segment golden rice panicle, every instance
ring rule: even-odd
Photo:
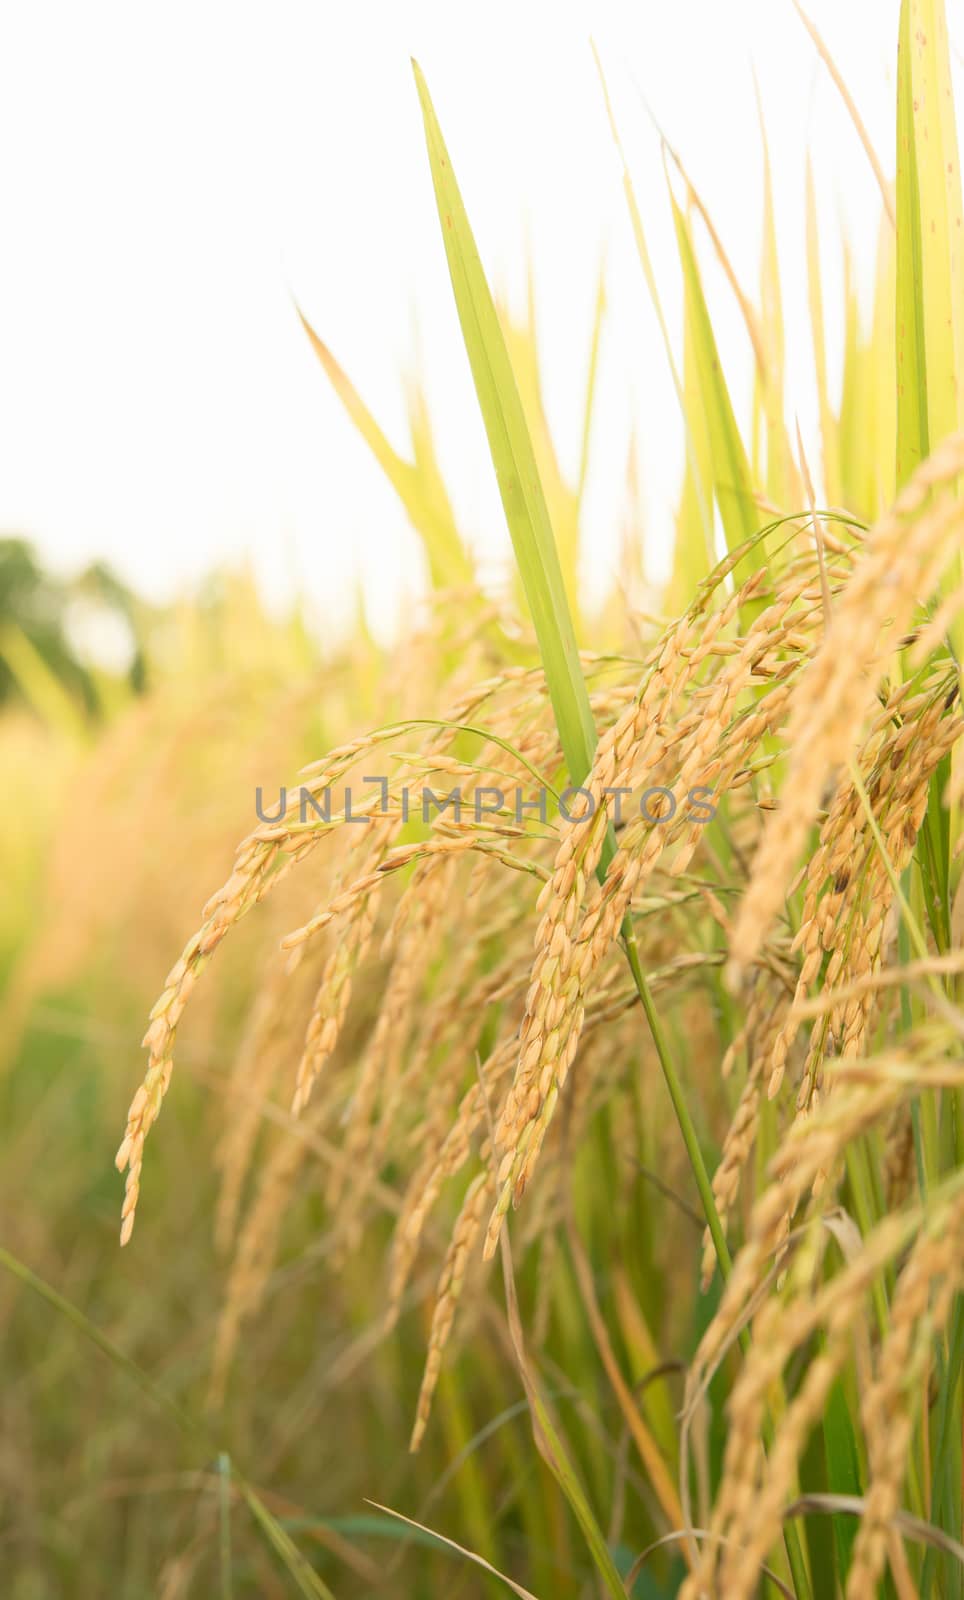
[[[146,1137],[158,1115],[171,1077],[176,1029],[198,977],[229,930],[270,892],[281,879],[345,820],[333,815],[329,820],[310,809],[302,816],[304,791],[315,798],[343,783],[366,756],[395,737],[390,727],[339,746],[305,769],[298,794],[289,798],[283,814],[277,822],[262,823],[239,845],[230,879],[207,901],[202,925],[167,978],[164,991],[152,1010],[144,1044],[150,1054],[144,1080],[130,1106],[124,1138],[115,1159],[118,1169],[127,1173],[120,1242],[127,1244],[133,1228]],[[381,816],[381,792],[374,790],[367,805],[368,825],[375,835],[369,867],[320,911],[282,941],[283,948],[296,952],[338,917],[348,915],[379,888],[385,863],[377,860],[376,846],[397,827],[401,814],[396,804]],[[511,673],[491,680],[465,695],[444,723],[451,723],[515,680]],[[436,730],[429,748],[438,751],[456,736],[450,726]],[[299,1105],[304,1103],[314,1075],[310,1059],[303,1074]],[[388,865],[391,870],[407,864],[404,852]]]
[[[818,1086],[823,1058],[831,1049],[843,1057],[860,1055],[876,998],[872,986],[855,996],[850,986],[878,971],[884,959],[894,901],[893,881],[910,861],[927,805],[931,776],[961,733],[961,719],[948,710],[948,676],[942,671],[926,691],[911,695],[908,682],[888,697],[855,759],[872,815],[849,771],[840,777],[814,852],[805,870],[803,909],[792,949],[802,955],[792,1008],[774,1042],[769,1068],[768,1095],[773,1098],[781,1087],[788,1054],[801,1026],[800,1004],[819,974],[822,994],[830,1001],[837,987],[846,992],[840,1006],[830,1005],[813,1031],[798,1097],[798,1109],[804,1112]],[[874,825],[883,842],[883,853],[878,845]]]
[[[353,860],[358,877],[334,899],[346,907],[342,917],[348,924],[340,943],[327,959],[322,980],[314,998],[302,1055],[308,1052],[316,1069],[334,1052],[348,1011],[352,975],[364,961],[376,933],[386,879],[378,865],[386,859],[384,847],[396,825],[394,818],[378,818],[361,837],[359,860]],[[305,1151],[304,1141],[287,1132],[282,1142],[295,1147],[289,1160],[278,1151],[268,1158],[256,1196],[241,1227],[221,1335],[221,1367],[227,1359],[241,1321],[254,1310],[271,1265],[285,1211],[300,1172]],[[311,1126],[319,1132],[333,1121],[339,1086],[332,1084],[332,1093],[318,1107]],[[342,1149],[331,1167],[339,1193],[346,1170],[347,1156]],[[297,1098],[293,1115],[303,1114],[304,1098]],[[309,946],[304,940],[294,946],[298,957]],[[315,1069],[311,1080],[314,1085],[319,1074]]]
[[[830,914],[832,906],[839,906],[854,877],[854,859],[861,833],[858,821],[859,799],[852,782],[847,777],[838,785],[820,833],[818,845],[806,867],[803,905],[799,926],[791,945],[791,952],[802,957],[793,995],[794,1003],[773,1040],[768,1067],[767,1095],[772,1100],[777,1096],[782,1086],[789,1054],[801,1026],[798,1010],[820,968],[824,951],[832,951],[836,918]],[[828,968],[828,981],[832,983],[835,968]],[[816,1068],[810,1068],[809,1078],[813,1077]]]
[[[964,467],[964,435],[948,437],[918,469],[889,512],[870,530],[850,580],[837,598],[824,641],[795,690],[787,730],[790,763],[778,809],[765,833],[748,888],[736,917],[731,948],[731,976],[735,981],[756,953],[780,904],[828,775],[850,756],[886,665],[886,654],[907,631],[917,603],[934,591],[964,527],[964,503],[955,497],[953,484]]]
[[[219,1190],[215,1218],[215,1237],[219,1251],[226,1252],[234,1236],[245,1180],[264,1120],[265,1106],[271,1099],[276,1082],[289,1071],[291,1058],[298,1048],[299,1034],[317,982],[317,970],[311,961],[301,962],[293,973],[279,951],[268,966],[243,1031],[227,1093],[232,1111],[223,1121],[214,1151],[214,1165],[219,1174]]]
[[[497,1177],[498,1197],[486,1232],[484,1255],[493,1256],[509,1205],[521,1202],[578,1047],[590,980],[613,942],[633,894],[655,864],[665,840],[652,819],[642,851],[618,850],[600,889],[594,878],[608,827],[610,792],[633,788],[633,778],[663,759],[671,712],[713,648],[714,641],[764,580],[758,572],[708,620],[690,612],[670,629],[656,652],[639,695],[601,739],[583,793],[571,805],[552,873],[538,900],[542,918],[536,933],[536,951],[520,1034],[520,1049],[515,1078],[497,1123],[495,1145],[500,1161]]]
[[[548,1022],[523,1033],[525,1048],[499,1135],[503,1156],[499,1177],[502,1188],[487,1235],[486,1250],[491,1255],[509,1203],[518,1203],[530,1178],[579,1039],[590,980],[613,943],[628,907],[670,844],[678,846],[672,873],[684,872],[700,837],[700,828],[672,818],[683,797],[695,787],[728,786],[752,751],[780,720],[785,690],[780,684],[748,718],[740,710],[741,693],[750,686],[775,637],[780,637],[788,612],[811,580],[803,578],[757,617],[745,638],[723,642],[717,637],[767,580],[762,568],[702,628],[697,641],[687,644],[686,619],[670,631],[639,699],[601,743],[588,788],[598,807],[593,824],[600,821],[602,802],[596,797],[607,788],[634,788],[640,773],[663,777],[659,764],[669,757],[676,763],[676,776],[664,775],[674,806],[663,826],[652,813],[630,824],[608,871],[601,892],[587,887],[583,921],[571,938],[571,898],[549,903],[537,937],[542,943],[533,971],[534,1021],[544,1003]],[[724,664],[706,686],[698,711],[684,712],[674,726],[669,718],[677,700],[704,662],[717,654]],[[570,871],[565,838],[556,866]],[[513,1117],[509,1133],[505,1131],[506,1113]],[[556,894],[568,887],[564,876]],[[544,1002],[547,974],[550,999]]]
[[[346,1164],[333,1172],[328,1194],[329,1204],[334,1209],[345,1192],[345,1181],[350,1173],[350,1191],[346,1195],[349,1211],[354,1218],[374,1178],[382,1145],[374,1124],[376,1104],[380,1100],[383,1133],[398,1131],[395,1119],[403,1057],[406,1051],[413,1014],[420,996],[422,982],[436,943],[444,930],[443,918],[449,907],[455,860],[449,853],[420,862],[403,896],[403,922],[372,1035],[364,1049],[359,1076],[352,1096],[344,1138]],[[354,1226],[346,1219],[351,1247]]]
[[[350,1000],[354,973],[363,960],[371,940],[378,912],[380,886],[376,885],[365,899],[356,900],[349,914],[349,927],[327,959],[308,1025],[297,1070],[296,1087],[292,1102],[292,1114],[300,1115],[310,1099],[316,1080],[336,1049]]]
[[[868,1453],[869,1477],[863,1515],[855,1544],[846,1590],[847,1600],[874,1600],[883,1571],[910,1452],[914,1422],[913,1406],[925,1381],[935,1342],[940,1338],[964,1280],[964,1197],[960,1193],[944,1203],[936,1205],[902,1270],[892,1302],[889,1329],[877,1363],[877,1373],[864,1394],[861,1408]]]
[[[507,918],[505,886],[499,858],[481,855],[473,867],[469,881],[479,899],[473,910],[475,937],[468,947],[470,962],[460,966],[458,956],[465,911],[457,887],[461,877],[456,861],[443,862],[425,906],[427,934],[416,935],[424,945],[420,959],[426,970],[416,1005],[411,1006],[404,1063],[381,1076],[379,1117],[373,1128],[366,1159],[370,1172],[376,1172],[392,1150],[406,1149],[423,1153],[432,1140],[437,1151],[467,1077],[478,1080],[478,1056],[465,1042],[479,1036],[493,1005],[502,1004],[501,1032],[515,1028],[523,980],[519,944],[525,925],[515,906]],[[486,942],[496,929],[505,953],[502,963],[490,970],[478,972]],[[437,950],[444,940],[443,959],[432,961],[432,943]],[[445,1038],[448,1047],[439,1054],[439,1040]]]
[[[517,1051],[517,1041],[511,1037],[499,1044],[478,1070],[482,1082],[474,1081],[465,1092],[450,1127],[438,1146],[429,1145],[406,1194],[393,1241],[388,1299],[391,1313],[396,1314],[429,1218],[447,1181],[459,1172],[471,1154],[473,1138],[486,1122],[486,1099],[494,1096],[511,1070]]]
[[[887,1074],[886,1066],[893,1061],[900,1070],[913,1066],[912,1057],[896,1054],[876,1059],[877,1075],[867,1082],[847,1077],[842,1066],[834,1068],[841,1081],[835,1093],[806,1119],[799,1119],[790,1126],[768,1169],[769,1182],[758,1197],[751,1214],[745,1243],[737,1256],[716,1313],[704,1333],[694,1359],[691,1376],[693,1383],[717,1360],[757,1294],[764,1277],[785,1247],[788,1218],[793,1218],[820,1172],[833,1172],[842,1161],[848,1142],[889,1114],[910,1093],[904,1076]]]
[[[812,1429],[824,1413],[831,1388],[850,1353],[855,1335],[866,1319],[868,1293],[884,1267],[895,1258],[913,1229],[913,1220],[889,1215],[867,1236],[841,1272],[821,1284],[819,1268],[830,1236],[824,1228],[800,1248],[790,1274],[790,1293],[782,1300],[768,1299],[754,1321],[754,1339],[728,1402],[729,1426],[719,1491],[710,1528],[724,1543],[704,1550],[701,1576],[712,1594],[725,1594],[729,1600],[752,1600],[767,1553],[779,1537],[785,1507],[794,1496],[799,1460]],[[776,1426],[773,1443],[765,1455],[760,1435],[768,1398],[794,1352],[821,1330],[824,1347],[807,1365],[801,1384]]]
[[[274,1261],[279,1233],[289,1197],[308,1153],[305,1140],[285,1134],[274,1143],[261,1168],[258,1189],[242,1224],[216,1333],[208,1402],[217,1407],[223,1398],[228,1375],[242,1325],[258,1305]]]
[[[868,1292],[885,1266],[896,1259],[918,1233],[926,1213],[919,1207],[885,1216],[854,1249],[845,1249],[845,1269],[824,1280],[819,1267],[831,1236],[826,1226],[826,1189],[817,1194],[813,1180],[842,1161],[849,1143],[871,1128],[885,1126],[894,1112],[917,1094],[922,1067],[945,1087],[964,1081],[961,1065],[941,1059],[945,1041],[926,1035],[907,1041],[907,1051],[834,1066],[841,1081],[835,1093],[804,1121],[794,1122],[770,1167],[770,1183],[754,1206],[746,1244],[738,1255],[719,1310],[704,1335],[687,1380],[685,1415],[689,1415],[745,1320],[754,1315],[753,1337],[728,1403],[729,1428],[719,1489],[709,1529],[716,1541],[701,1547],[699,1567],[681,1591],[684,1596],[725,1594],[735,1599],[752,1596],[768,1549],[778,1537],[785,1505],[793,1496],[798,1460],[809,1433],[823,1411],[830,1385],[850,1354],[855,1334],[864,1324]],[[773,1387],[791,1358],[819,1329],[825,1342],[778,1423],[772,1447],[765,1456],[760,1441],[763,1414]],[[786,1223],[810,1193],[810,1218],[796,1234],[795,1250],[780,1298],[766,1294],[786,1251]],[[961,1249],[949,1251],[960,1273]],[[941,1236],[944,1223],[932,1220],[931,1231]]]
[[[464,1289],[470,1257],[481,1232],[494,1187],[491,1174],[486,1170],[474,1178],[468,1189],[452,1234],[439,1282],[429,1339],[427,1356],[417,1404],[416,1417],[410,1441],[410,1451],[417,1451],[425,1433],[446,1347],[450,1337],[457,1308]]]
[[[909,1106],[903,1105],[897,1108],[889,1120],[884,1137],[883,1177],[884,1193],[888,1211],[897,1209],[907,1200],[913,1185],[915,1158],[914,1129],[913,1119]]]
[[[321,818],[307,825],[300,822],[300,800],[290,800],[279,822],[259,825],[239,846],[231,876],[204,906],[204,921],[168,975],[163,992],[150,1013],[150,1025],[142,1043],[148,1051],[148,1065],[143,1082],[130,1105],[125,1134],[115,1159],[118,1170],[128,1172],[122,1213],[121,1244],[126,1244],[131,1236],[139,1190],[145,1140],[160,1111],[171,1078],[176,1029],[197,980],[226,934],[301,861],[330,829]],[[323,771],[307,787],[318,793],[345,774],[374,741],[370,738],[339,747],[320,765]]]
[[[468,1076],[477,1088],[474,1053],[466,1048],[466,1041],[496,1005],[502,1007],[507,1028],[517,1024],[524,983],[528,940],[524,901],[505,895],[504,879],[489,871],[493,858],[479,857],[487,868],[473,916],[478,938],[468,942],[454,937],[432,987],[416,1017],[414,1039],[405,1073],[406,1080],[425,1083],[414,1125],[407,1132],[407,1143],[424,1159],[430,1152],[439,1153]],[[495,967],[479,970],[483,952],[491,946],[504,953]],[[456,899],[450,914],[459,920],[462,910]]]
[[[219,1335],[217,1368],[218,1380],[222,1382],[242,1321],[256,1309],[273,1261],[283,1219],[308,1151],[304,1141],[286,1131],[263,1170],[259,1187],[241,1228]],[[386,834],[395,824],[380,822],[369,830],[366,853],[359,864],[360,882],[375,876],[375,886],[352,898],[344,940],[326,964],[330,968],[335,962],[338,974],[356,971],[374,939],[385,879],[377,872],[369,873],[370,865],[382,855]],[[351,1173],[351,1154],[338,1136],[337,1159],[330,1162],[330,1191],[336,1204]],[[311,1125],[317,1138],[333,1120],[337,1091],[317,1106]],[[339,1028],[343,1024],[349,997],[342,987],[331,1000],[339,1006]],[[316,996],[313,1016],[317,1016],[319,1000]],[[345,961],[336,961],[340,953]]]

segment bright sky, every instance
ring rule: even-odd
[[[880,214],[877,186],[838,97],[788,0],[489,1],[479,8],[438,0],[307,0],[29,3],[0,12],[0,215],[5,223],[0,266],[0,531],[26,533],[62,571],[100,556],[152,593],[165,596],[220,561],[249,554],[269,593],[280,596],[296,573],[331,626],[345,616],[359,576],[378,625],[390,625],[401,590],[417,586],[420,557],[404,516],[328,387],[292,310],[292,291],[397,444],[405,446],[402,375],[420,349],[444,466],[461,522],[490,569],[509,549],[448,283],[409,57],[423,65],[489,275],[518,299],[532,252],[550,411],[564,462],[575,464],[596,272],[605,252],[609,291],[587,517],[587,555],[599,582],[614,565],[631,427],[636,424],[651,570],[665,563],[683,439],[655,322],[639,270],[589,44],[591,32],[603,59],[671,321],[678,320],[678,272],[651,107],[708,202],[742,281],[756,290],[760,231],[761,153],[752,72],[759,80],[774,169],[793,411],[812,434],[814,404],[803,252],[804,152],[811,145],[818,179],[833,337],[842,226],[869,276]],[[897,0],[810,0],[810,11],[842,69],[888,172],[893,170]],[[721,320],[723,357],[738,395],[749,394],[749,352],[727,285],[709,268],[711,307]]]

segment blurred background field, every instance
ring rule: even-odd
[[[297,1054],[295,1028],[282,1063],[281,1093],[254,1103],[267,1134],[308,1142],[309,1170],[284,1220],[278,1258],[234,1353],[225,1400],[206,1410],[234,1243],[214,1238],[220,1191],[210,1150],[239,1107],[233,1074],[238,1045],[281,933],[311,909],[310,887],[294,880],[240,930],[199,997],[179,1050],[185,1070],[151,1161],[152,1207],[131,1250],[117,1251],[118,1181],[111,1162],[136,1074],[145,1015],[203,897],[228,874],[235,843],[254,822],[255,786],[264,785],[265,806],[303,762],[363,729],[438,706],[439,683],[452,661],[474,653],[465,606],[426,608],[423,628],[387,652],[359,625],[348,649],[325,655],[298,615],[267,617],[250,576],[224,573],[181,606],[151,606],[98,571],[67,585],[50,579],[21,540],[0,545],[4,585],[2,759],[12,801],[3,824],[2,1246],[68,1300],[213,1436],[342,1593],[483,1594],[488,1582],[450,1556],[402,1538],[365,1496],[462,1532],[479,1549],[566,1583],[586,1567],[577,1535],[532,1449],[503,1326],[483,1301],[472,1309],[468,1350],[443,1379],[437,1418],[417,1459],[406,1455],[443,1235],[432,1235],[402,1320],[390,1336],[380,1325],[385,1293],[387,1224],[375,1213],[347,1260],[326,1225],[320,1194],[333,1152],[286,1112]],[[71,1320],[6,1270],[1,1277],[0,1569],[12,1597],[218,1593],[226,1528],[234,1594],[290,1594],[292,1580],[232,1488],[230,1460],[210,1457]],[[599,1467],[613,1444],[595,1438],[598,1373],[591,1358],[580,1379],[578,1330],[559,1328],[557,1389]],[[678,1299],[668,1258],[646,1292],[671,1323],[705,1313],[688,1281]],[[633,1243],[633,1278],[660,1259],[657,1190]],[[479,602],[478,670],[532,654],[529,645],[485,643],[489,605]],[[118,631],[130,656],[123,672],[91,659],[89,641]],[[642,1370],[653,1354],[626,1298],[627,1334]],[[347,1043],[363,1033],[378,987],[367,1003],[362,985]],[[654,1409],[668,1435],[670,1414],[663,1395]]]

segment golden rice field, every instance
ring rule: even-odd
[[[387,655],[362,626],[341,652],[323,653],[299,616],[270,620],[249,580],[226,576],[206,603],[139,615],[147,688],[101,683],[99,720],[7,615],[0,646],[13,686],[0,714],[8,805],[0,831],[5,896],[0,925],[0,1592],[14,1600],[54,1597],[528,1597],[961,1599],[964,1312],[964,752],[959,668],[964,634],[964,229],[944,0],[902,0],[893,161],[866,148],[881,186],[877,292],[869,321],[848,284],[843,390],[829,390],[815,185],[807,184],[809,292],[821,435],[809,452],[791,429],[769,169],[759,284],[738,284],[704,197],[666,151],[683,293],[682,363],[673,369],[687,454],[668,587],[641,603],[641,527],[627,488],[623,582],[595,613],[578,603],[582,487],[560,469],[543,404],[533,331],[494,303],[426,82],[415,67],[440,234],[515,556],[514,589],[497,599],[480,588],[414,391],[410,454],[397,452],[318,333],[305,325],[322,367],[422,537],[431,586],[420,621]],[[736,415],[703,289],[709,273],[729,279],[754,357],[752,414]],[[646,245],[646,206],[626,173],[626,194],[647,294],[674,350]]]

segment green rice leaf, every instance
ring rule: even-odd
[[[510,1338],[529,1408],[534,1440],[539,1452],[563,1493],[578,1522],[605,1588],[615,1600],[625,1600],[626,1591],[605,1537],[555,1425],[534,1367],[527,1354],[514,1278],[511,1252],[507,1235],[503,1232],[500,1242],[507,1315]]]
[[[896,358],[895,345],[894,309],[896,290],[896,235],[887,217],[882,217],[878,242],[875,295],[868,364],[868,436],[871,441],[867,518],[873,522],[892,504],[896,494],[895,451],[897,424],[897,402],[893,378]]]
[[[539,362],[534,285],[530,266],[528,277],[526,314],[523,320],[514,318],[506,305],[497,302],[497,310],[529,434],[537,469],[554,535],[568,603],[577,631],[579,627],[578,575],[580,500],[581,490],[568,482],[559,463],[546,412]],[[584,416],[583,446],[584,462],[588,451],[595,364],[603,302],[597,302],[597,320],[592,339],[589,383]]]
[[[896,323],[897,385],[897,483],[905,482],[929,452],[925,330],[923,307],[923,275],[920,201],[914,112],[911,37],[914,10],[908,0],[903,0],[900,19],[898,60],[897,141],[897,230],[898,246]]]
[[[684,283],[685,312],[692,339],[713,468],[713,484],[728,548],[733,550],[757,532],[762,519],[753,492],[750,468],[723,372],[694,250],[689,223],[671,193],[671,202]],[[765,545],[760,543],[753,558],[759,566],[765,558]]]
[[[873,441],[868,426],[869,391],[871,375],[868,347],[861,334],[860,310],[852,252],[845,242],[844,249],[844,360],[839,429],[843,503],[868,522],[872,513],[867,496],[868,473]]]
[[[686,611],[715,562],[708,558],[707,535],[706,491],[712,496],[713,462],[705,412],[701,399],[698,363],[692,328],[688,319],[684,324],[683,393],[691,446],[687,456],[682,493],[677,511],[672,572],[665,603],[666,614],[674,616]]]
[[[596,737],[553,532],[519,393],[496,310],[425,80],[417,64],[412,62],[422,111],[432,177],[455,299],[507,521],[543,659],[548,688],[572,782],[580,783],[590,769]]]
[[[897,181],[898,239],[898,475],[903,482],[918,461],[964,421],[964,234],[958,152],[944,0],[902,0],[898,60],[898,148]]]
[[[642,217],[624,152],[598,51],[592,46],[610,128],[622,168],[623,188],[640,264],[656,317],[684,424],[686,447],[686,485],[678,519],[671,588],[667,603],[671,610],[685,610],[698,586],[715,563],[712,505],[712,473],[704,416],[699,401],[698,381],[691,357],[688,365],[684,346],[684,377],[680,376],[644,230]]]
[[[761,260],[760,295],[763,348],[765,352],[765,365],[756,369],[757,404],[765,424],[767,494],[772,503],[786,509],[793,509],[800,501],[801,491],[794,467],[784,415],[785,353],[784,323],[771,166],[763,114],[758,95],[758,106],[764,169],[763,238]]]
[[[897,359],[897,478],[900,485],[945,436],[964,427],[964,232],[959,165],[944,0],[903,0],[900,18],[898,76],[896,355]],[[937,932],[941,948],[945,947],[949,914],[950,852],[955,832],[943,810],[937,785],[933,781],[925,824],[928,905],[940,909]],[[959,612],[950,632],[959,660],[964,650],[964,623]],[[950,587],[958,581],[959,572],[948,577]]]
[[[828,1486],[833,1494],[858,1495],[862,1493],[859,1457],[848,1405],[841,1383],[837,1379],[830,1392],[823,1420],[823,1432]],[[836,1515],[832,1519],[841,1584],[845,1583],[850,1566],[853,1545],[856,1537],[857,1527],[852,1518]]]
[[[821,273],[819,250],[819,232],[816,203],[816,193],[811,162],[808,157],[806,177],[806,242],[809,306],[814,353],[822,449],[823,478],[825,500],[828,505],[838,505],[841,498],[838,423],[830,401]]]

